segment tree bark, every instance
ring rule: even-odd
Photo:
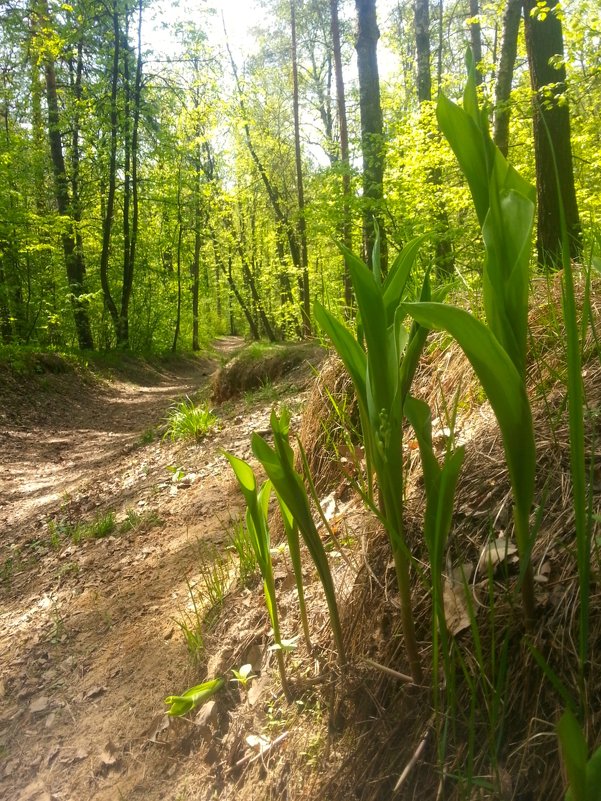
[[[124,234],[127,227],[127,237],[124,235],[124,253],[123,282],[121,300],[119,342],[123,347],[129,347],[129,308],[133,286],[139,219],[139,182],[138,178],[139,146],[139,126],[142,78],[142,0],[138,2],[137,50],[136,69],[132,98],[130,94],[128,73],[124,77],[126,96],[125,129],[126,168],[124,198]],[[131,133],[129,129],[129,106],[133,99],[133,113],[131,123]],[[126,46],[124,64],[128,65],[128,52]],[[131,203],[131,222],[130,219],[130,201]]]
[[[563,35],[561,21],[556,12],[558,4],[554,2],[545,18],[534,18],[530,13],[537,8],[536,0],[524,0],[525,33],[532,88],[534,95],[533,122],[538,208],[537,231],[537,251],[539,264],[547,269],[559,269],[561,265],[561,205],[565,216],[572,258],[580,257],[582,249],[581,230],[575,188],[572,156],[569,109],[566,94],[566,72],[563,60]]]
[[[116,334],[119,330],[119,313],[111,293],[108,275],[116,186],[116,165],[118,116],[117,99],[119,71],[120,33],[117,0],[114,0],[112,17],[114,41],[111,80],[110,117],[110,144],[108,184],[102,232],[102,246],[100,260],[100,277],[105,305],[109,312]]]
[[[377,55],[377,44],[380,34],[377,24],[375,0],[355,0],[358,24],[356,44],[360,98],[361,138],[363,161],[363,216],[364,256],[368,264],[371,260],[375,239],[374,221],[379,225],[381,241],[381,262],[382,272],[386,273],[387,263],[387,240],[381,212],[383,196],[383,182],[385,155],[384,149],[383,128]]]
[[[82,251],[78,249],[73,228],[73,210],[70,197],[60,127],[60,118],[54,59],[46,52],[44,60],[48,121],[48,131],[55,186],[55,196],[59,215],[70,222],[61,236],[69,287],[71,294],[77,338],[80,349],[93,349],[93,338],[85,300],[81,297],[85,291],[85,263]],[[42,0],[41,7],[44,20],[49,20],[48,0]]]
[[[192,346],[193,351],[200,351],[199,334],[199,306],[200,272],[201,234],[201,191],[202,169],[201,146],[197,144],[194,168],[194,249],[192,268],[192,315],[193,319]]]
[[[345,90],[343,74],[340,28],[338,10],[338,0],[330,0],[331,26],[334,60],[340,143],[340,166],[342,173],[343,202],[341,232],[344,245],[350,250],[352,249],[351,186],[349,138],[348,131]],[[345,303],[347,309],[351,308],[353,302],[352,285],[348,266],[345,259],[343,280]]]
[[[416,46],[417,86],[418,103],[431,101],[432,95],[432,85],[430,59],[430,19],[429,6],[430,0],[415,0],[414,9],[415,40]]]
[[[478,85],[482,83],[482,74],[479,68],[482,58],[482,45],[481,26],[479,21],[475,22],[471,22],[469,26],[470,34],[470,42],[476,68],[476,82]],[[478,18],[480,11],[479,0],[469,0],[470,18]]]
[[[417,74],[417,90],[419,103],[431,102],[432,98],[430,19],[429,0],[415,0],[414,9]],[[452,243],[449,234],[448,216],[440,198],[440,188],[443,181],[440,166],[435,166],[428,169],[427,180],[432,185],[434,198],[436,206],[435,215],[439,231],[435,244],[436,275],[443,280],[448,278],[454,272],[454,259]],[[439,135],[437,131],[434,135],[439,140]]]
[[[293,107],[296,177],[297,188],[298,214],[297,233],[299,244],[300,266],[301,273],[299,280],[303,334],[307,336],[311,336],[311,309],[306,226],[301,146],[300,139],[299,95],[297,49],[296,14],[296,0],[290,0],[291,42],[293,89]]]
[[[522,0],[508,0],[503,18],[503,29],[501,51],[496,83],[495,102],[494,131],[493,135],[494,141],[504,156],[508,156],[509,144],[510,100],[515,62],[517,54],[517,45],[522,5]]]

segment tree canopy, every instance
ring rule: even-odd
[[[484,5],[468,0],[453,4],[408,0],[393,4],[368,0],[263,0],[252,30],[253,47],[243,56],[213,35],[221,23],[207,3],[198,5],[187,21],[156,17],[162,7],[153,0],[72,1],[10,0],[2,5],[0,35],[2,129],[0,136],[0,333],[5,343],[77,348],[194,349],[222,330],[275,340],[306,335],[312,330],[311,309],[315,299],[339,315],[353,306],[347,269],[335,241],[370,258],[378,225],[385,269],[387,248],[391,259],[413,236],[431,233],[421,267],[434,264],[437,281],[457,275],[470,285],[481,280],[481,256],[473,246],[477,224],[466,187],[450,149],[439,134],[434,109],[440,91],[455,99],[464,81],[466,46],[475,53],[482,104],[499,148],[538,189],[537,264],[546,270],[559,267],[559,214],[563,207],[576,260],[595,245],[601,151],[596,113],[601,97],[598,51],[601,37],[601,12],[594,0],[579,0],[565,9],[558,3],[512,0]],[[173,45],[162,47],[160,30]]]

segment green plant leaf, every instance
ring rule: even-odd
[[[263,466],[277,493],[282,499],[297,524],[317,570],[324,590],[334,636],[341,662],[345,662],[345,652],[334,586],[326,553],[312,517],[306,491],[301,477],[294,468],[294,455],[288,441],[289,413],[285,409],[278,418],[275,409],[271,415],[271,425],[275,445],[274,449],[257,433],[252,434],[251,443],[253,453]]]
[[[491,331],[482,323],[464,310],[437,303],[411,303],[405,305],[409,314],[421,324],[429,328],[444,329],[456,339],[472,365],[490,402],[500,427],[516,505],[527,516],[533,500],[535,467],[535,445],[531,412],[523,381],[509,356]],[[527,554],[529,545],[522,531],[517,544],[522,557]]]
[[[350,376],[357,391],[365,401],[365,375],[367,360],[365,352],[358,343],[351,332],[317,301],[314,305],[314,318],[331,340],[338,354]]]
[[[514,190],[502,190],[498,193],[491,192],[490,207],[482,228],[482,233],[486,249],[486,264],[483,277],[483,292],[486,317],[489,327],[509,355],[521,376],[525,375],[528,309],[529,267],[534,210],[534,203]]]
[[[587,745],[577,720],[570,711],[566,710],[557,725],[557,732],[560,742],[561,750],[569,784],[569,791],[565,798],[573,801],[592,801],[587,794],[586,766],[587,762]]]
[[[223,686],[224,682],[223,678],[217,678],[193,687],[188,690],[181,696],[169,696],[165,699],[165,703],[170,705],[170,709],[166,711],[169,716],[180,716],[203,704],[208,700]]]
[[[425,240],[429,238],[432,234],[424,234],[409,241],[396,257],[382,286],[384,304],[386,311],[386,319],[387,325],[391,325],[396,311],[401,301],[405,299],[408,280],[421,246]]]

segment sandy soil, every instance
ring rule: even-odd
[[[163,698],[198,682],[177,622],[189,602],[187,583],[198,571],[199,551],[206,542],[227,546],[229,521],[240,512],[239,494],[219,449],[224,447],[248,456],[250,430],[267,428],[270,402],[239,400],[219,409],[220,429],[198,444],[175,444],[159,438],[160,427],[171,401],[206,388],[214,363],[207,360],[180,360],[163,368],[131,362],[110,381],[49,372],[21,381],[10,378],[0,389],[0,788],[0,798],[9,801],[68,801],[182,798],[180,789],[190,746],[185,737],[178,735],[176,748],[160,735],[165,723]],[[76,523],[88,522],[109,511],[115,513],[118,529],[112,536],[73,543],[68,533]],[[137,523],[129,532],[118,528],[135,511]],[[226,351],[240,343],[226,340],[219,347]],[[303,393],[290,398],[298,407]]]

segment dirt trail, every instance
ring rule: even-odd
[[[0,798],[9,801],[76,801],[144,798],[149,801],[169,798],[174,779],[185,770],[185,737],[174,750],[155,736],[164,719],[162,699],[197,682],[176,622],[189,601],[186,581],[198,573],[199,549],[207,539],[223,543],[227,521],[239,510],[238,492],[218,448],[226,447],[247,455],[250,429],[267,427],[270,402],[250,406],[243,399],[220,410],[221,428],[198,445],[173,444],[149,433],[161,422],[171,401],[205,387],[214,364],[184,359],[165,368],[130,366],[111,382],[85,383],[73,375],[52,375],[2,389],[0,425],[0,637]],[[112,510],[121,529],[112,536],[73,543],[68,535],[74,524],[91,519]],[[240,343],[227,338],[219,347],[228,352]],[[127,532],[123,524],[128,513],[137,523]]]

